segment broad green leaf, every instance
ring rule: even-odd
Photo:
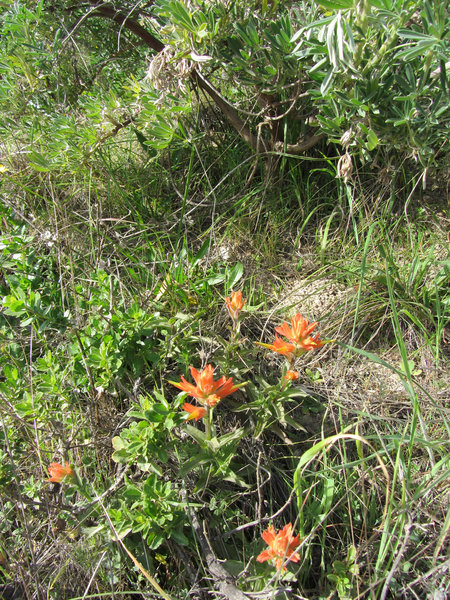
[[[231,270],[228,275],[228,282],[227,280],[228,287],[232,289],[238,282],[242,277],[243,275],[243,264],[239,262],[231,269]]]
[[[142,491],[135,485],[127,483],[125,486],[124,492],[123,493],[126,498],[131,500],[136,499],[141,499],[142,495]]]
[[[373,131],[374,130],[369,130],[369,132],[367,136],[367,143],[369,151],[371,151],[376,148],[379,142],[379,141],[376,135]]]
[[[112,445],[114,449],[116,451],[124,449],[126,447],[124,442],[120,436],[114,436],[112,440]]]
[[[126,463],[130,460],[130,456],[127,450],[123,449],[114,452],[111,457],[114,462],[121,464]]]

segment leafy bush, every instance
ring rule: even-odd
[[[449,134],[448,68],[449,40],[448,15],[443,3],[377,0],[354,3],[350,0],[257,5],[250,10],[245,3],[184,3],[180,0],[161,0],[150,6],[126,5],[115,11],[107,7],[70,8],[68,13],[78,15],[80,23],[63,43],[63,29],[55,29],[53,15],[44,13],[42,1],[32,8],[17,2],[3,17],[2,95],[11,116],[2,123],[4,136],[21,130],[24,143],[20,151],[38,171],[66,168],[76,169],[122,131],[130,128],[146,152],[162,149],[176,139],[187,142],[190,134],[186,130],[182,118],[195,104],[190,89],[204,91],[254,151],[297,156],[318,144],[331,157],[337,150],[326,150],[322,140],[337,144],[341,157],[338,173],[347,180],[352,174],[352,157],[373,163],[397,166],[412,158],[424,168],[439,165],[446,152]],[[151,60],[147,78],[142,78],[147,61],[138,47],[131,51],[140,68],[117,69],[124,52],[113,52],[111,36],[105,35],[104,23],[111,19],[121,23],[122,44],[128,48],[132,35],[138,36],[153,50],[161,51]],[[60,83],[54,67],[58,59],[60,72],[71,73],[74,95],[69,101],[75,110],[69,115],[61,113],[58,97]],[[67,65],[76,38],[78,43],[83,74]],[[67,19],[62,2],[52,8],[63,20]]]

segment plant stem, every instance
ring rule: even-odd
[[[211,439],[211,426],[212,412],[212,408],[208,407],[207,412],[204,419],[206,439],[209,440]]]

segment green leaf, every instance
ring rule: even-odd
[[[354,0],[319,0],[319,4],[326,9],[336,11],[348,9],[354,7]]]
[[[230,270],[232,271],[229,272],[227,284],[228,282],[228,287],[232,289],[238,282],[242,277],[243,275],[243,263],[239,262]]]
[[[335,479],[328,477],[323,477],[323,490],[321,504],[321,510],[322,514],[327,514],[330,510],[332,506],[334,494],[335,486]]]
[[[222,477],[225,481],[229,481],[238,485],[243,488],[247,489],[251,487],[251,486],[240,477],[233,471],[229,468],[224,476],[223,474]]]
[[[149,409],[144,411],[145,419],[152,423],[156,423],[163,422],[168,416],[169,412],[164,405],[160,404],[155,404]]]
[[[399,37],[401,37],[406,39],[410,39],[418,41],[432,41],[433,43],[437,41],[436,39],[428,35],[424,34],[420,32],[416,32],[409,29],[399,29],[398,32]]]
[[[150,548],[155,550],[156,549],[165,541],[165,535],[162,533],[157,533],[153,532],[149,534],[147,538],[147,542]]]
[[[206,437],[205,433],[196,428],[189,424],[185,424],[185,431],[196,441],[202,446],[204,447],[206,442]]]
[[[170,538],[175,540],[176,542],[182,546],[187,546],[189,545],[189,541],[187,537],[179,530],[173,530],[170,535]]]
[[[284,416],[284,421],[299,431],[304,431],[302,432],[308,433],[306,429],[299,423],[293,419],[293,418],[286,414]]]
[[[328,71],[321,85],[320,90],[322,96],[326,96],[327,93],[331,87],[334,81],[335,77],[335,72],[333,67],[331,67]]]
[[[141,499],[142,497],[142,491],[136,486],[131,484],[127,484],[123,492],[125,497],[132,500],[135,499]]]
[[[123,440],[120,436],[115,436],[112,440],[112,445],[115,451],[116,450],[117,451],[125,449],[126,446]]]
[[[239,428],[234,431],[230,433],[224,435],[217,439],[218,445],[220,447],[224,447],[232,442],[236,442],[241,440],[249,431],[243,428]]]
[[[122,464],[126,463],[128,462],[130,457],[128,452],[124,449],[116,451],[112,455],[112,460],[117,463]]]
[[[432,39],[427,41],[420,42],[411,48],[402,51],[397,54],[397,58],[402,59],[407,62],[411,60],[428,52],[432,47],[436,45],[436,40]]]
[[[30,166],[31,165],[33,169],[39,172],[49,172],[51,169],[49,161],[41,154],[35,151],[31,151],[29,155]]]
[[[218,274],[212,275],[213,276],[207,278],[207,280],[206,280],[209,285],[216,285],[223,282],[225,279],[225,275],[222,273],[216,273]]]
[[[179,477],[183,478],[191,471],[202,465],[207,465],[211,464],[211,459],[210,455],[205,452],[201,451],[201,452],[180,466],[179,473]]]
[[[194,267],[205,257],[209,250],[211,243],[211,239],[209,238],[205,240],[200,249],[195,256],[193,261],[192,262],[192,267]]]
[[[374,130],[369,130],[369,132],[367,135],[367,143],[369,151],[371,151],[376,148],[377,144],[378,146],[379,141],[376,135],[373,131]]]

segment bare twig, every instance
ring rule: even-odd
[[[238,532],[251,527],[257,526],[263,523],[269,522],[273,520],[281,514],[288,507],[292,500],[295,490],[293,489],[288,499],[284,505],[280,509],[270,516],[261,518],[245,524],[241,525],[236,528],[225,533],[221,537],[224,539]]]

